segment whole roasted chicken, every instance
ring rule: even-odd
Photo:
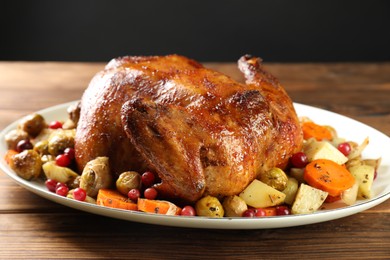
[[[285,167],[290,156],[301,149],[302,137],[300,126],[291,100],[277,80],[263,69],[258,58],[244,56],[239,59],[238,66],[246,79],[246,84],[242,84],[223,74],[206,68],[193,60],[177,55],[167,56],[135,57],[124,57],[112,60],[106,67],[93,78],[82,98],[80,117],[77,129],[75,146],[78,166],[81,170],[87,162],[99,156],[108,156],[114,176],[129,170],[143,171],[149,169],[158,173],[159,181],[155,186],[161,197],[178,199],[189,202],[193,202],[206,195],[220,197],[237,194],[243,190],[251,181],[272,167]]]

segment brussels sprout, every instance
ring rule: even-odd
[[[98,193],[99,189],[105,188],[109,188],[113,183],[113,179],[110,172],[109,161],[108,157],[97,157],[97,158],[88,162],[84,168],[80,180],[80,188],[82,188],[86,191],[88,196],[92,197],[96,197]]]
[[[282,192],[287,195],[284,201],[287,204],[292,205],[295,199],[297,191],[298,191],[299,184],[297,180],[294,178],[293,177],[289,177],[288,180],[286,187]]]
[[[28,133],[20,129],[15,129],[6,134],[5,139],[8,149],[15,150],[16,150],[18,142],[22,140],[26,140],[29,138]]]
[[[11,157],[9,164],[11,168],[12,169],[13,169],[18,176],[24,179],[29,180],[36,179],[41,174],[42,166],[41,158],[39,154],[33,150],[26,150],[22,152]]]
[[[260,175],[260,181],[261,181],[269,186],[279,191],[283,191],[286,187],[287,185],[288,177],[284,171],[279,168],[275,167],[265,173]]]
[[[43,140],[38,142],[34,145],[33,150],[40,154],[41,156],[43,155],[47,155],[49,154],[48,145],[48,140]]]
[[[74,147],[75,129],[69,130],[58,129],[51,134],[48,140],[48,150],[50,154],[55,156],[60,154],[67,148],[72,148]]]
[[[46,127],[46,123],[44,117],[39,114],[34,113],[23,118],[20,122],[18,126],[18,128],[28,133],[30,136],[35,137]]]
[[[304,176],[303,178],[304,174],[304,168],[291,168],[289,173],[289,177],[290,176],[294,178],[298,181],[299,185],[301,183],[305,183]]]
[[[219,201],[216,197],[208,196],[206,196],[197,201],[195,205],[195,209],[198,216],[221,218],[224,216],[224,211],[223,207]]]
[[[141,187],[141,175],[138,173],[134,171],[128,171],[121,174],[120,175],[116,182],[116,187],[119,192],[127,196],[128,192],[132,189],[140,189]]]

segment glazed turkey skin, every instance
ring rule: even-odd
[[[205,67],[195,61],[178,55],[166,56],[127,56],[115,59],[109,62],[103,71],[97,73],[82,96],[80,116],[77,128],[75,141],[76,161],[81,172],[87,162],[99,156],[108,156],[113,175],[117,176],[122,172],[132,170],[141,172],[152,169],[158,176],[158,183],[154,185],[161,198],[171,198],[191,203],[206,195],[221,197],[238,194],[253,180],[273,167],[286,167],[290,156],[301,149],[303,139],[298,118],[290,98],[284,89],[272,75],[265,71],[259,58],[246,55],[239,59],[238,67],[246,79],[245,83],[237,82],[228,76]]]

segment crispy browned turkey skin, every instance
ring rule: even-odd
[[[98,156],[108,156],[115,175],[130,170],[142,171],[152,168],[162,181],[155,186],[162,197],[181,199],[192,203],[204,195],[211,195],[219,197],[240,193],[255,177],[274,166],[285,167],[289,157],[300,149],[302,142],[302,135],[298,120],[290,98],[274,77],[264,71],[258,58],[243,56],[238,62],[238,66],[246,78],[246,84],[239,83],[227,76],[206,68],[194,61],[177,55],[146,57],[124,57],[112,60],[103,71],[99,72],[93,79],[82,97],[80,118],[76,136],[76,153],[78,166],[81,170],[87,162]]]

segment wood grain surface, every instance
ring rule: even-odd
[[[288,228],[256,230],[221,230],[178,228],[135,223],[95,215],[68,208],[39,197],[21,187],[0,171],[0,259],[175,259],[386,259],[390,259],[390,200],[359,214],[323,223]],[[390,63],[339,63],[269,64],[265,63],[266,68],[277,77],[295,102],[311,105],[339,113],[360,121],[373,127],[390,136]],[[25,115],[37,110],[62,103],[79,99],[94,74],[104,67],[103,63],[17,62],[0,62],[0,129]],[[225,73],[238,80],[243,80],[234,63],[208,63],[207,66]]]

